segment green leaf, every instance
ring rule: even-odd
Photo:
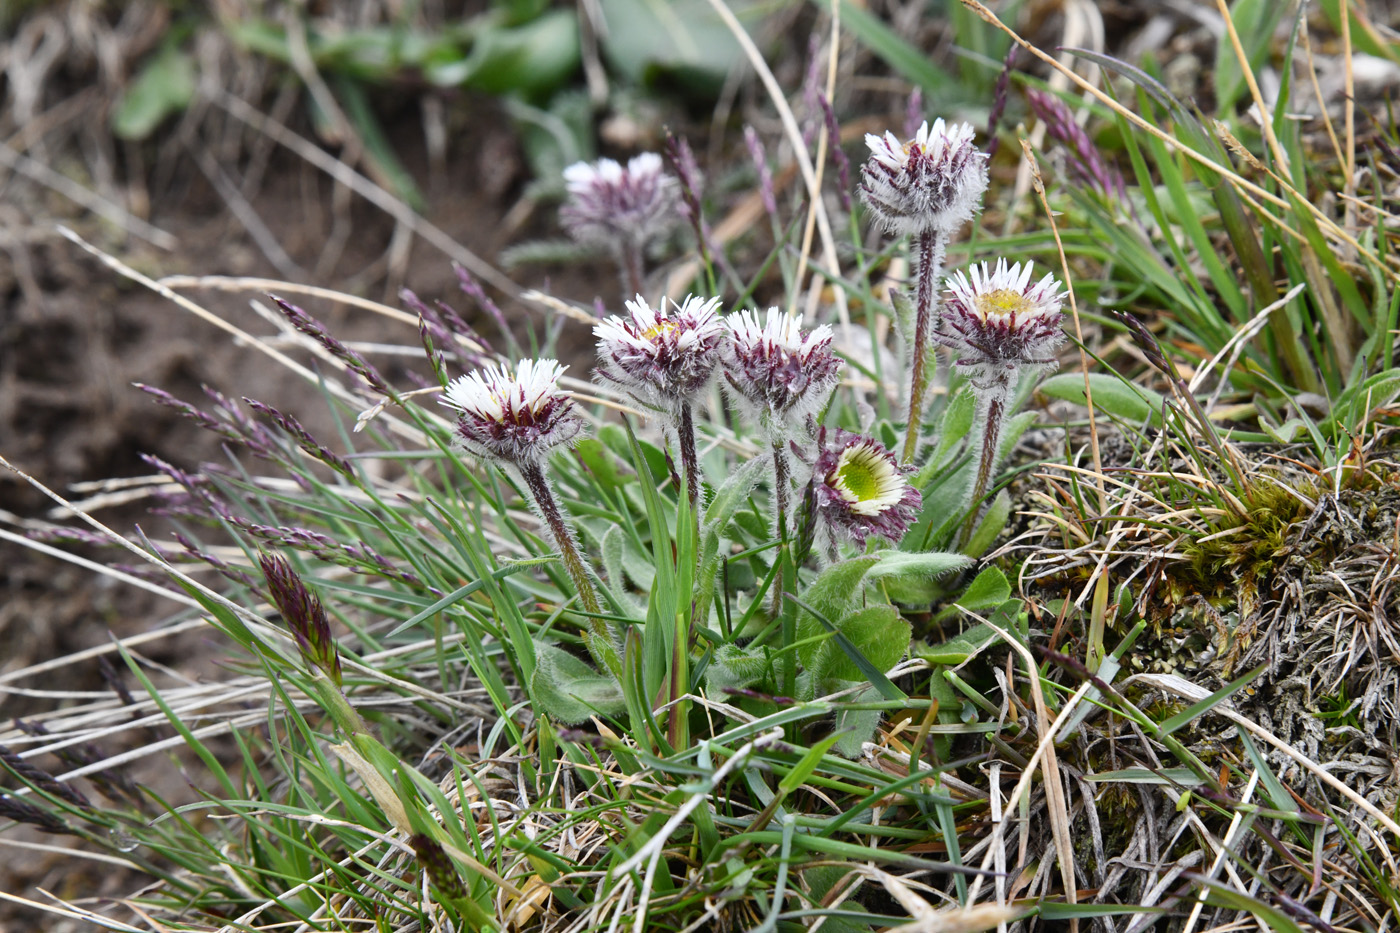
[[[736,511],[743,506],[753,489],[763,477],[768,464],[767,458],[755,456],[734,470],[716,492],[704,512],[704,526],[707,534],[722,536],[726,527]]]
[[[627,710],[621,686],[614,678],[596,672],[583,661],[557,646],[536,641],[537,662],[534,676],[531,681],[531,695],[539,711],[567,724],[575,724],[586,721],[593,715],[618,716]]]
[[[881,561],[870,571],[868,582],[880,584],[892,600],[904,604],[926,604],[934,602],[944,595],[946,589],[937,582],[938,578],[950,572],[961,570],[973,564],[972,558],[959,553],[934,551],[916,552],[887,550],[880,553]]]
[[[980,558],[995,541],[1005,527],[1009,519],[1011,510],[1011,502],[1008,492],[1003,489],[995,497],[962,550],[970,558]]]
[[[1243,68],[1247,67],[1253,72],[1263,63],[1279,20],[1289,4],[1281,3],[1276,0],[1236,0],[1229,11],[1247,60],[1243,64],[1238,57],[1228,31],[1222,29],[1218,36],[1214,76],[1217,112],[1221,114],[1233,113],[1236,101],[1247,91]]]
[[[933,646],[921,645],[913,650],[914,655],[931,663],[955,666],[963,663],[970,657],[984,649],[990,643],[1000,638],[995,631],[986,625],[979,623],[956,636]]]
[[[779,784],[779,790],[780,796],[785,796],[800,788],[816,769],[826,752],[835,741],[833,736],[822,740],[811,747],[803,756],[788,774],[782,778]]]
[[[893,550],[886,550],[879,553],[877,562],[868,570],[867,579],[871,582],[890,580],[911,581],[933,579],[948,573],[966,568],[974,562],[971,557],[955,552],[921,552],[915,553]]]
[[[718,90],[727,74],[742,61],[743,53],[735,37],[706,0],[599,0],[606,28],[602,35],[602,48],[609,65],[633,84],[643,84],[660,72],[669,73],[695,89],[703,91]],[[746,4],[730,2],[729,7],[742,17]]]
[[[859,758],[864,743],[871,740],[884,714],[880,709],[855,709],[843,708],[838,711],[835,722],[836,733],[835,738],[835,750],[845,758],[854,759]],[[853,704],[867,703],[880,699],[879,692],[871,686],[853,697]]]
[[[719,693],[724,687],[739,688],[750,687],[760,682],[766,674],[770,663],[767,658],[753,651],[730,644],[721,646],[716,652],[705,672],[706,685],[712,693]]]
[[[1168,736],[1224,701],[1232,694],[1254,680],[1269,665],[1263,664],[1226,685],[1216,692],[1192,705],[1187,709],[1171,717],[1160,724],[1157,734],[1159,738]]]
[[[945,468],[950,458],[971,431],[976,416],[976,401],[973,392],[965,390],[955,394],[945,408],[938,425],[939,435],[938,445],[929,461],[919,473],[914,483],[920,488],[926,486],[936,473]]]
[[[908,651],[911,630],[910,626],[893,606],[873,606],[854,613],[835,623],[835,627],[871,664],[882,672],[891,668],[901,660]],[[800,645],[798,653],[805,669],[812,673],[819,691],[823,682],[831,680],[864,680],[863,672],[856,662],[845,654],[835,639],[816,640],[826,629],[810,613],[799,617],[797,635]]]
[[[989,566],[981,570],[956,601],[959,606],[972,611],[978,611],[997,608],[1013,596],[1011,586],[1004,573],[996,566]]]
[[[907,700],[907,696],[886,677],[882,669],[877,668],[845,634],[824,616],[814,611],[813,607],[791,594],[787,594],[787,598],[797,607],[812,615],[820,626],[832,633],[832,639],[849,660],[855,664],[861,678],[867,681],[878,690],[882,698],[898,701]],[[907,634],[906,641],[903,650],[907,649]]]
[[[1112,782],[1116,783],[1196,787],[1207,783],[1189,767],[1156,769],[1134,768],[1085,775],[1084,780],[1091,782]]]
[[[866,575],[880,560],[879,554],[851,559],[833,564],[821,573],[802,593],[802,599],[816,612],[828,618],[843,618],[856,606],[856,597],[862,586]]]
[[[625,468],[621,461],[600,441],[595,438],[586,438],[577,442],[574,451],[580,460],[602,487],[610,494],[635,479],[635,475]]]
[[[1231,886],[1203,876],[1197,876],[1196,881],[1207,889],[1206,903],[1225,906],[1238,910],[1249,911],[1263,924],[1264,928],[1283,933],[1304,933],[1304,928],[1296,921],[1281,909],[1235,889]]]
[[[516,28],[492,28],[481,31],[467,57],[427,66],[424,73],[427,80],[435,84],[447,86],[463,85],[494,94],[514,92],[540,93],[562,85],[578,68],[581,57],[577,12],[560,8]]]
[[[113,133],[120,138],[130,140],[144,140],[168,117],[185,109],[193,98],[196,90],[196,73],[192,57],[175,46],[167,44],[148,61],[134,80],[123,92],[112,113],[111,121]]]
[[[1095,407],[1132,424],[1160,423],[1160,414],[1164,399],[1158,392],[1130,383],[1115,375],[1091,373],[1088,377]],[[1081,405],[1086,405],[1083,373],[1062,373],[1046,379],[1039,385],[1038,390],[1048,396]]]

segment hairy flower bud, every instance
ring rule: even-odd
[[[674,223],[678,192],[676,180],[663,172],[662,158],[657,154],[648,152],[632,157],[625,167],[614,160],[605,158],[593,163],[578,162],[565,169],[564,174],[569,200],[560,213],[560,220],[574,238],[589,245],[615,247],[618,240],[640,243],[661,234]]]
[[[585,426],[569,395],[558,388],[558,381],[565,368],[553,359],[531,360],[519,361],[513,374],[503,366],[490,366],[458,378],[448,385],[442,403],[460,412],[457,428],[458,439],[468,451],[480,457],[519,466],[542,463],[554,447],[571,444]]]
[[[829,327],[823,324],[809,332],[801,331],[802,316],[771,308],[761,323],[757,311],[744,310],[726,319],[731,335],[729,350],[724,365],[725,380],[731,396],[747,416],[765,432],[775,438],[788,435],[787,425],[802,422],[820,409],[837,382],[844,364],[831,350],[833,335]]]
[[[717,311],[721,300],[688,296],[681,305],[671,301],[669,312],[664,301],[654,310],[641,295],[626,303],[629,315],[609,317],[594,327],[598,350],[597,377],[616,386],[643,406],[673,415],[709,384],[729,336]]]
[[[975,132],[971,124],[945,124],[940,118],[931,126],[925,121],[911,141],[901,144],[892,133],[865,136],[871,155],[862,168],[859,188],[862,198],[879,224],[891,235],[914,235],[931,231],[951,234],[976,213],[988,183],[986,156],[973,143]]]

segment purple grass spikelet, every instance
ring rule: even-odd
[[[1017,44],[1011,43],[1004,60],[1004,66],[994,86],[993,105],[989,114],[987,133],[988,142],[987,153],[988,162],[994,158],[998,150],[1000,141],[997,132],[1009,98],[1009,83],[1020,49]]]
[[[42,831],[53,834],[63,834],[78,835],[73,829],[52,813],[34,806],[18,796],[11,793],[0,791],[0,819],[7,819],[17,823],[32,825]]]
[[[924,119],[923,94],[921,86],[915,85],[911,90],[907,99],[904,119],[902,137],[906,139],[913,139]]]
[[[305,453],[349,479],[354,479],[354,472],[349,462],[343,457],[323,445],[292,416],[284,413],[270,405],[248,397],[243,397],[243,401],[256,412],[271,420],[290,436]]]
[[[452,266],[462,292],[470,298],[492,319],[512,353],[520,354],[520,346],[501,308],[490,296],[475,276],[460,263],[454,262]],[[479,341],[479,337],[470,326],[445,304],[438,302],[438,306],[447,317],[448,322],[456,327],[460,327],[464,336],[469,335]],[[489,353],[491,348],[482,341],[482,346],[478,348],[478,353]]]
[[[266,579],[271,600],[291,630],[303,660],[310,669],[318,669],[340,687],[343,679],[338,649],[331,635],[328,618],[319,597],[312,593],[286,560],[278,555],[259,552],[258,562]]]
[[[1126,189],[1122,175],[1113,167],[1079,124],[1069,106],[1054,94],[1029,88],[1026,97],[1035,116],[1044,123],[1047,135],[1061,144],[1064,148],[1065,164],[1071,177],[1086,186],[1098,190],[1105,198],[1116,198],[1127,203]]]
[[[0,767],[12,774],[21,781],[35,790],[55,799],[61,800],[78,809],[92,809],[92,804],[81,791],[66,782],[58,780],[54,775],[25,759],[7,746],[0,745]]]
[[[745,143],[755,167],[758,179],[758,190],[766,211],[776,224],[778,220],[777,206],[773,178],[762,141],[753,126],[747,124],[744,129]]]
[[[850,182],[850,162],[841,144],[840,126],[832,106],[824,94],[818,94],[818,100],[823,112],[828,139],[828,149],[830,156],[838,171],[838,192],[842,209],[847,212],[851,211]]]
[[[392,397],[396,394],[376,368],[360,354],[345,345],[335,337],[317,320],[302,309],[275,295],[268,295],[296,329],[319,343],[373,389],[383,395]]]

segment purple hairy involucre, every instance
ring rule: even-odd
[[[441,402],[459,412],[456,435],[465,449],[479,457],[516,466],[540,465],[554,448],[571,444],[583,430],[584,424],[570,396],[557,386],[564,368],[556,360],[520,360],[514,373],[503,367],[490,366],[458,378],[448,385]]]
[[[603,159],[591,164],[582,162],[569,166],[564,173],[569,199],[560,212],[560,221],[574,238],[589,245],[615,247],[619,239],[631,243],[642,243],[665,232],[674,222],[678,193],[676,180],[664,173],[662,159],[657,153],[643,153],[632,158],[625,167],[613,159]]]
[[[968,124],[945,124],[940,118],[931,126],[925,122],[911,141],[901,144],[892,133],[866,135],[866,142],[871,154],[861,169],[860,194],[877,222],[891,235],[914,235],[931,231],[952,234],[976,213],[988,183],[986,156],[974,145],[975,130]]]
[[[611,316],[593,327],[598,341],[598,376],[601,381],[615,385],[645,407],[672,414],[709,385],[729,335],[717,311],[721,300],[689,296],[680,304],[664,301],[654,310],[641,295],[626,303],[628,316]]]
[[[788,425],[803,423],[807,416],[819,410],[838,381],[844,364],[831,350],[833,334],[828,326],[822,325],[807,333],[801,330],[802,317],[771,308],[762,321],[757,311],[745,310],[725,318],[730,330],[729,348],[723,364],[725,381],[731,395],[754,423],[776,436],[789,434]]]
[[[908,480],[913,466],[900,464],[894,454],[876,440],[839,429],[828,431],[823,428],[819,442],[819,450],[814,465],[813,482],[817,510],[833,533],[849,538],[862,547],[871,535],[897,543],[917,518],[922,502],[920,493]]]
[[[1020,371],[1049,369],[1058,365],[1053,354],[1064,341],[1061,286],[1051,273],[1031,284],[1032,266],[1029,262],[1008,266],[1003,258],[992,270],[984,263],[970,267],[970,277],[961,271],[952,275],[933,339],[958,354],[957,364],[979,388],[1009,394]]]

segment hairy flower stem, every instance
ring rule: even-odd
[[[541,465],[537,463],[520,464],[519,469],[548,527],[555,544],[561,553],[565,567],[576,587],[580,601],[587,612],[596,614],[601,612],[601,606],[571,532],[554,497]],[[590,626],[595,632],[604,636],[608,635],[605,623],[599,618],[590,619]]]
[[[985,495],[993,477],[1006,415],[1006,400],[998,395],[987,401],[983,427],[982,447],[976,476],[969,501],[969,511],[964,522],[959,539],[960,545],[966,545],[976,527],[976,521],[981,509],[981,500]]]
[[[790,469],[782,442],[776,440],[773,445],[774,469],[774,499],[777,537],[779,542],[773,588],[772,613],[774,618],[781,618],[782,680],[785,695],[791,695],[795,686],[796,664],[794,653],[787,650],[796,638],[796,618],[787,611],[784,598],[785,587],[789,585],[785,578],[784,571],[790,559],[788,546],[787,516],[789,508]]]
[[[680,407],[677,429],[678,438],[687,496],[689,500],[692,518],[698,522],[701,480],[693,417],[693,405],[689,402],[684,402]]]
[[[642,295],[644,278],[643,273],[643,257],[641,244],[630,240],[619,249],[617,255],[624,293],[624,297]]]
[[[918,448],[925,396],[933,373],[926,364],[933,323],[933,298],[938,282],[946,248],[947,233],[937,229],[920,233],[918,239],[918,263],[916,295],[916,311],[912,366],[910,381],[910,405],[906,440],[901,459],[905,463],[912,463]]]

